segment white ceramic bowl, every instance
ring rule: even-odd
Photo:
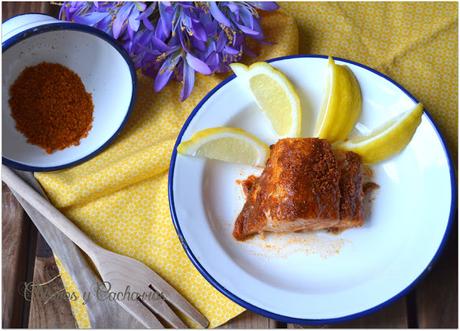
[[[51,171],[73,166],[97,155],[117,136],[126,122],[134,103],[136,87],[136,75],[134,67],[127,53],[110,36],[94,28],[74,23],[60,21],[50,16],[41,14],[24,14],[12,18],[2,24],[2,150],[2,160],[4,164],[18,169],[32,171]],[[92,94],[94,106],[94,115],[93,126],[87,137],[81,140],[79,146],[72,146],[48,155],[42,148],[27,142],[25,137],[15,127],[15,122],[11,115],[8,101],[10,87],[24,68],[35,65],[44,61],[62,64],[77,73],[82,80],[87,91]]]

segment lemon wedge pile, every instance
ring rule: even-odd
[[[256,62],[249,67],[240,63],[234,63],[230,65],[232,70],[243,83],[248,85],[260,109],[263,111],[270,121],[274,130],[280,138],[289,137],[299,137],[301,129],[301,107],[299,97],[293,85],[284,74],[265,62]]]
[[[423,106],[420,102],[411,110],[403,113],[397,117],[389,121],[366,136],[356,136],[346,141],[335,144],[336,148],[347,151],[351,151],[361,155],[364,163],[376,163],[384,160],[400,152],[409,143],[421,121],[423,113]]]
[[[314,136],[328,140],[337,149],[354,152],[360,155],[364,163],[372,164],[382,161],[402,151],[410,141],[421,121],[423,113],[423,105],[419,104],[413,109],[389,121],[368,135],[348,138],[362,112],[362,97],[359,83],[349,67],[336,64],[330,56],[327,65],[326,90],[320,113],[316,122]],[[272,127],[280,138],[289,137],[300,137],[302,120],[300,99],[293,85],[284,74],[265,62],[258,62],[248,66],[238,63],[234,63],[229,66],[237,76],[241,83],[249,88],[259,107],[271,122]],[[203,130],[196,133],[187,141],[181,143],[177,149],[180,154],[214,159],[230,162],[264,167],[270,151],[268,146],[256,137],[241,129],[225,127],[218,127]]]
[[[314,136],[327,140],[332,143],[337,141],[346,139],[355,125],[361,113],[362,105],[362,99],[359,85],[351,70],[346,65],[337,65],[331,57],[329,57],[327,71],[326,86],[326,90],[320,114],[316,123]]]
[[[190,140],[181,143],[177,149],[180,154],[192,156],[209,158],[229,162],[238,163],[261,167],[265,166],[266,161],[269,155],[269,147],[264,143],[254,136],[241,129],[225,127],[217,127],[200,131],[194,134]]]

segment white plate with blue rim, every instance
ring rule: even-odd
[[[172,156],[169,177],[169,200],[172,219],[180,240],[190,260],[200,272],[214,287],[239,305],[270,318],[289,323],[312,324],[332,323],[356,318],[373,312],[407,293],[431,267],[445,244],[455,211],[456,191],[453,166],[443,138],[426,110],[421,123],[412,140],[402,153],[373,167],[375,180],[380,186],[372,202],[371,213],[363,227],[346,230],[340,234],[316,233],[274,234],[254,238],[246,242],[238,242],[232,236],[233,224],[244,203],[243,192],[237,182],[251,174],[259,174],[260,170],[250,167],[185,156],[177,154],[177,145],[191,137],[193,133],[206,128],[221,126],[239,127],[255,135],[268,144],[278,141],[264,115],[259,111],[249,91],[232,75],[208,93],[193,111],[181,130]],[[366,66],[347,60],[336,58],[336,63],[349,66],[360,83],[363,99],[363,113],[356,127],[357,131],[364,134],[400,113],[413,108],[418,102],[409,92],[386,76]],[[327,57],[320,55],[299,55],[270,60],[271,65],[285,73],[299,92],[303,111],[302,136],[312,136],[313,124],[322,103]]]
[[[19,15],[6,20],[2,25],[2,162],[8,166],[25,171],[51,171],[70,167],[88,160],[104,150],[118,135],[126,123],[133,108],[136,94],[136,74],[134,66],[126,51],[109,35],[95,28],[75,23],[60,21],[48,15],[31,13]],[[60,63],[79,75],[87,91],[91,93],[94,106],[92,127],[87,136],[79,144],[48,154],[40,147],[28,143],[26,137],[17,130],[9,106],[9,88],[26,67],[35,65],[42,62]]]

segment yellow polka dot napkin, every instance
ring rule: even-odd
[[[208,284],[189,262],[178,240],[170,218],[167,196],[167,173],[171,152],[180,127],[199,100],[223,78],[219,76],[206,77],[200,76],[191,97],[183,103],[178,101],[180,84],[171,84],[159,94],[152,93],[152,80],[139,76],[139,90],[135,110],[121,136],[105,151],[92,160],[71,169],[50,173],[35,174],[54,203],[84,231],[103,247],[141,260],[165,278],[211,320],[211,327],[217,326],[240,313],[243,309],[227,299]],[[287,15],[280,13],[264,15],[263,22],[268,38],[274,45],[262,47],[259,59],[266,59],[295,53],[326,54],[357,61],[383,72],[404,86],[426,105],[444,135],[453,154],[457,157],[458,87],[457,53],[458,49],[458,26],[457,3],[451,2],[365,2],[288,2],[280,4]],[[89,327],[86,311],[81,302],[72,302],[72,308],[80,327]],[[77,290],[65,270],[58,263],[67,291]],[[300,32],[298,37],[294,17]]]

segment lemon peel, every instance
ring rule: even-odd
[[[400,152],[408,145],[421,121],[423,113],[423,106],[420,102],[411,110],[403,113],[385,123],[381,126],[373,131],[369,135],[363,136],[356,136],[346,141],[336,143],[334,147],[342,150],[355,152],[361,156],[364,163],[375,163],[383,161]]]
[[[352,130],[361,114],[362,108],[362,98],[359,83],[348,66],[336,64],[331,56],[329,57],[327,70],[326,87],[326,91],[320,113],[315,126],[314,136],[327,140],[332,143],[346,139]]]

